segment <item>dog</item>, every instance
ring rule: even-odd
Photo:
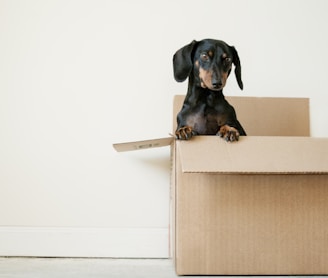
[[[243,83],[241,77],[241,68],[239,56],[235,48],[220,40],[206,39],[199,41],[194,41],[178,50],[173,57],[173,63],[174,77],[177,82],[184,82],[188,77],[188,90],[181,110],[177,116],[177,128],[175,134],[176,139],[184,140],[188,140],[197,135],[217,135],[230,142],[238,141],[239,136],[246,136],[246,132],[237,119],[234,108],[226,101],[222,91],[234,64],[237,82],[241,90],[243,89]]]

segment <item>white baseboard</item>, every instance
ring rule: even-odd
[[[169,233],[168,228],[89,228],[35,227],[0,227],[0,256],[24,256],[47,257],[101,257],[124,258],[168,258],[169,254]]]

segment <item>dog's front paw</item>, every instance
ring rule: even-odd
[[[223,127],[222,125],[217,135],[221,137],[227,141],[229,142],[238,141],[240,135],[237,129],[233,127],[227,126],[229,125],[224,125]]]
[[[188,126],[184,126],[182,127],[177,129],[175,133],[176,139],[184,140],[188,140],[192,138],[192,136],[196,135],[196,133],[193,129],[192,127]]]

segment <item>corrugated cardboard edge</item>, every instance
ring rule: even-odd
[[[170,149],[170,159],[171,163],[170,180],[170,208],[169,216],[170,214],[169,227],[169,257],[174,259],[175,257],[176,246],[175,245],[176,241],[175,237],[175,233],[176,223],[175,224],[176,216],[175,217],[176,209],[175,210],[176,203],[176,191],[175,193],[176,187],[176,170],[175,172],[176,166],[176,144],[172,142]],[[175,265],[175,260],[174,263]]]

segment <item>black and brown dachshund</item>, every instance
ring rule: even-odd
[[[177,121],[178,125],[175,134],[177,139],[187,140],[191,138],[195,135],[218,135],[228,141],[237,141],[240,135],[246,135],[245,131],[237,119],[234,108],[226,101],[222,92],[232,68],[232,64],[234,64],[236,78],[240,89],[243,89],[243,84],[241,78],[241,67],[239,57],[235,48],[220,40],[206,39],[201,41],[194,41],[178,50],[173,57],[174,76],[176,81],[180,82],[185,81],[189,76],[188,91],[181,110],[177,116]]]

